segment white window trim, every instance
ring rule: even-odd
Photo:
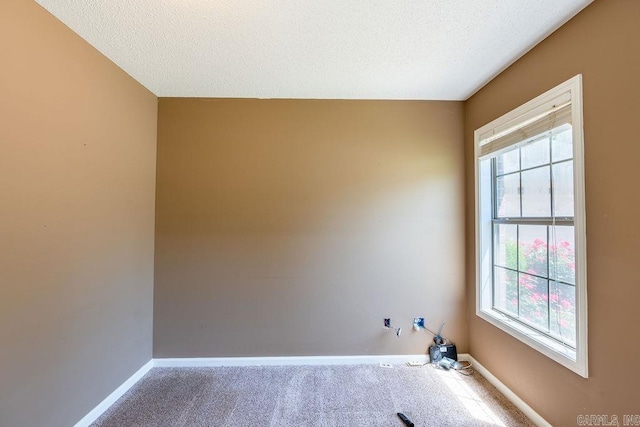
[[[478,129],[474,132],[475,152],[474,170],[475,182],[476,269],[476,315],[583,377],[588,378],[587,320],[586,220],[584,177],[584,146],[582,92],[582,76],[578,75],[548,91],[523,105]],[[545,335],[535,331],[492,310],[482,309],[483,290],[482,285],[482,274],[486,274],[487,266],[483,271],[482,264],[487,262],[486,245],[487,235],[483,236],[482,222],[486,220],[486,211],[481,211],[481,196],[480,187],[487,184],[481,181],[480,160],[480,143],[489,134],[500,132],[529,120],[556,99],[566,93],[570,92],[572,108],[572,122],[574,169],[574,216],[576,271],[576,351],[570,351]],[[482,260],[483,250],[486,254]]]

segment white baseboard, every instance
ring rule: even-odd
[[[424,354],[417,355],[371,355],[349,356],[310,356],[288,357],[223,357],[219,358],[215,357],[211,358],[158,358],[154,359],[154,367],[211,367],[234,366],[278,366],[325,365],[341,365],[374,364],[384,363],[389,364],[403,364],[409,361],[419,361],[424,363],[428,363],[428,356]]]
[[[112,405],[147,373],[154,366],[153,359],[144,365],[121,385],[108,396],[92,410],[79,421],[75,425],[74,427],[88,427],[96,420]]]
[[[460,360],[472,362],[473,368],[480,374],[511,402],[515,406],[527,416],[536,426],[543,427],[552,427],[552,425],[548,422],[539,414],[489,371],[469,354],[460,355]]]

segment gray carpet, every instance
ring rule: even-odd
[[[477,373],[467,377],[457,372],[437,370],[429,365],[419,368],[395,366],[391,369],[370,365],[352,365],[348,366],[279,366],[257,367],[183,368],[154,368],[94,423],[93,427],[164,426],[178,427],[207,426],[249,427],[270,426],[404,426],[395,413],[402,412],[418,426],[532,426],[526,417],[503,397],[499,392]]]

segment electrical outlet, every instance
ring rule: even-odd
[[[422,329],[425,329],[425,321],[423,317],[415,317],[413,323],[413,327],[415,331],[418,331]]]

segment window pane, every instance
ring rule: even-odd
[[[520,273],[519,277],[520,295],[519,293],[520,313],[520,318],[529,322],[544,330],[548,330],[549,300],[547,280],[535,277],[524,273]]]
[[[573,226],[556,226],[550,228],[550,234],[549,238],[551,243],[549,255],[550,271],[550,278],[573,284],[575,284],[575,238]]]
[[[573,158],[572,130],[569,125],[565,125],[570,127],[568,129],[552,136],[552,144],[551,148],[552,154],[552,160],[555,162],[563,160]]]
[[[518,297],[517,272],[498,267],[494,267],[495,280],[494,293],[494,307],[504,312],[510,313],[517,317],[518,309]]]
[[[550,320],[550,328],[551,332],[557,335],[565,342],[575,346],[576,338],[576,298],[574,286],[567,285],[550,282],[550,311],[551,315]]]
[[[517,225],[511,225],[499,224],[494,227],[495,233],[495,264],[517,270]]]
[[[544,138],[532,143],[526,145],[521,148],[522,164],[521,168],[526,169],[550,163],[550,157],[549,138],[545,136]]]
[[[527,217],[551,217],[550,181],[550,171],[549,166],[542,167],[522,172],[522,216]]]
[[[573,170],[573,161],[567,161],[552,166],[552,172],[554,199],[554,210],[555,216],[564,217],[574,217],[574,205]]]
[[[497,156],[496,161],[497,169],[496,173],[499,175],[505,174],[516,171],[520,169],[519,160],[520,162],[520,152],[517,148],[510,151]]]
[[[496,205],[497,209],[497,216],[502,218],[509,217],[520,217],[520,198],[519,194],[520,178],[520,173],[516,173],[496,178],[496,189],[497,201]]]
[[[535,225],[519,225],[519,246],[520,250],[519,265],[519,271],[544,277],[548,277],[547,226]]]

